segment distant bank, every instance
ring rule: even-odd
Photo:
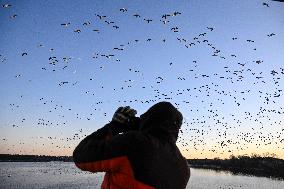
[[[228,159],[217,159],[219,158],[211,159],[187,159],[189,167],[196,168],[208,169],[219,170],[223,170],[232,172],[234,174],[244,174],[258,176],[270,177],[275,178],[284,179],[284,160],[272,157],[250,156],[240,156],[236,157],[232,156]],[[72,156],[56,156],[34,155],[4,154],[0,154],[0,162],[47,162],[54,161],[73,162]]]
[[[72,156],[54,156],[36,155],[30,155],[8,154],[0,154],[0,163],[1,161],[4,162],[45,162],[56,161],[73,162],[73,160]]]
[[[218,158],[212,159],[188,159],[188,163],[190,167],[195,168],[211,169],[218,170],[223,170],[232,172],[234,174],[243,174],[257,176],[271,177],[274,178],[284,179],[284,160],[272,157],[250,156],[239,156],[237,157],[233,156],[229,158],[231,159],[216,159]]]

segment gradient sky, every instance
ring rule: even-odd
[[[1,1],[0,14],[0,124],[0,153],[40,154],[51,155],[71,155],[74,148],[84,136],[98,129],[111,120],[113,114],[117,107],[128,105],[138,110],[138,116],[158,101],[171,101],[184,114],[184,122],[182,126],[178,145],[183,154],[188,158],[201,158],[228,157],[232,155],[270,153],[284,159],[284,125],[283,121],[284,107],[283,81],[284,71],[284,3],[269,1],[246,0],[236,1],[221,0],[213,1],[143,1],[70,1],[41,0]],[[169,14],[166,24],[162,23],[164,14]],[[67,27],[60,25],[64,23],[70,23]],[[107,16],[101,19],[96,15]],[[267,2],[269,6],[265,6],[262,2]],[[173,16],[176,11],[182,13]],[[128,9],[124,13],[121,8]],[[153,21],[147,23],[147,18]],[[5,7],[6,3],[12,6]],[[137,19],[134,14],[140,15]],[[74,32],[79,29],[80,33]]]

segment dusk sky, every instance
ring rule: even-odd
[[[271,153],[284,160],[284,3],[273,1],[244,0],[172,1],[120,1],[24,0],[18,1],[0,0],[0,124],[0,153],[54,155],[71,155],[76,145],[86,136],[100,128],[110,121],[115,110],[120,106],[128,105],[137,110],[138,116],[156,103],[162,101],[169,101],[181,111],[184,117],[179,139],[177,144],[186,158],[212,158],[217,157],[226,158],[232,155]]]

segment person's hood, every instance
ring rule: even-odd
[[[171,103],[167,102],[159,102],[151,107],[145,113],[140,116],[140,130],[145,133],[152,135],[160,139],[176,142],[176,141],[178,137],[179,130],[182,124],[183,117],[182,115]]]

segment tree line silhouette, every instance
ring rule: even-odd
[[[242,155],[236,156],[232,155],[227,159],[213,158],[215,159],[188,159],[189,166],[195,168],[202,168],[207,169],[222,170],[229,171],[234,174],[242,174],[258,176],[270,177],[284,179],[284,160],[277,158],[275,154],[269,154],[267,153],[262,156],[260,155],[254,154],[250,156],[248,155]]]
[[[0,161],[9,162],[43,162],[58,161],[69,162],[73,162],[73,160],[72,156],[55,156],[37,155],[29,155],[11,154],[0,154]]]

